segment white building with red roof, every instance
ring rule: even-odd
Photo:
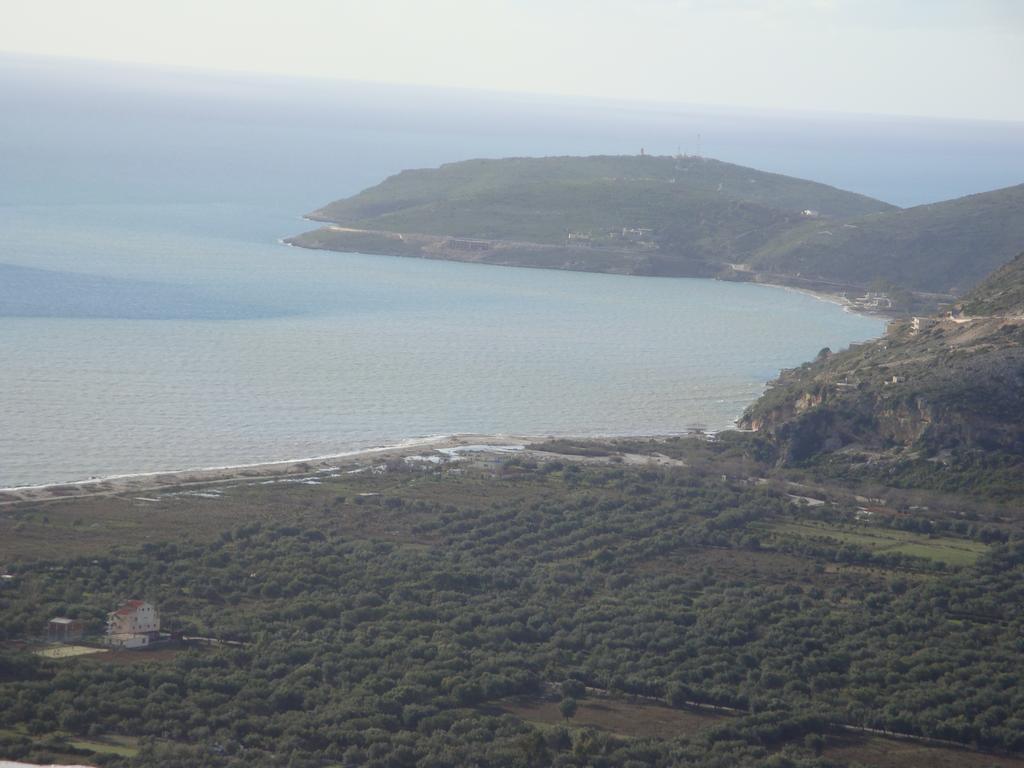
[[[116,610],[108,614],[106,642],[110,645],[123,648],[132,648],[148,645],[150,641],[159,637],[160,623],[159,615],[154,605],[142,600],[129,600]]]

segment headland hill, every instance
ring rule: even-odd
[[[700,156],[640,156],[613,156],[476,159],[446,164],[434,169],[405,170],[354,196],[327,204],[306,217],[325,226],[284,240],[289,244],[307,248],[475,262],[485,264],[655,276],[698,277],[760,282],[795,287],[842,298],[858,309],[888,313],[928,311],[953,302],[1019,251],[1024,238],[1024,185],[903,209],[876,199],[812,181],[761,171]]]

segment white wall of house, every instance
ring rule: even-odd
[[[148,645],[149,639],[147,635],[141,634],[132,634],[128,635],[108,635],[106,639],[106,644],[116,648],[136,648]]]
[[[159,614],[153,605],[147,602],[142,602],[137,605],[122,607],[108,616],[108,635],[125,635],[159,631],[160,627]]]

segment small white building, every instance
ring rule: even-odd
[[[621,238],[633,242],[640,242],[650,239],[653,234],[653,230],[649,228],[638,228],[622,227]]]
[[[934,318],[920,317],[916,316],[912,318],[911,327],[912,332],[916,334],[931,327],[936,322]]]

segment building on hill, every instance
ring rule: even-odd
[[[912,318],[911,327],[912,332],[916,334],[929,328],[937,322],[935,318],[919,317],[916,316]]]
[[[84,636],[85,623],[81,620],[63,617],[55,617],[49,620],[47,627],[47,640],[50,642],[67,642],[79,640]]]
[[[621,238],[627,241],[637,243],[650,240],[653,235],[653,230],[649,228],[641,228],[623,227],[621,233]]]
[[[159,638],[160,622],[158,611],[152,604],[142,600],[130,600],[114,611],[108,614],[105,642],[109,645],[120,648],[133,648],[142,647]]]

